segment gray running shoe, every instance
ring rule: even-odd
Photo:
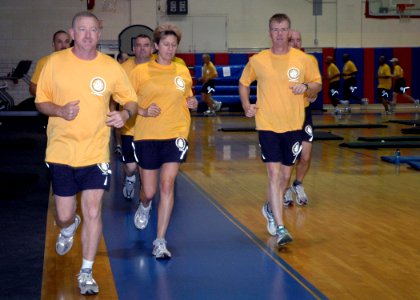
[[[417,108],[420,107],[420,100],[418,99],[416,99],[414,103],[415,103],[415,107]]]
[[[266,218],[267,222],[267,229],[269,234],[273,236],[277,235],[276,234],[276,225],[271,209],[270,209],[268,201],[266,202],[265,202],[262,208],[262,213],[265,218]]]
[[[214,106],[214,110],[216,111],[220,111],[222,104],[223,103],[219,101],[215,101]]]
[[[99,288],[95,280],[93,279],[92,274],[92,269],[82,269],[78,275],[78,283],[81,295],[91,295],[96,294],[99,292]]]
[[[289,187],[286,191],[284,195],[283,201],[283,205],[286,206],[292,206],[293,204],[293,197],[291,188]]]
[[[69,252],[72,247],[74,238],[74,234],[75,234],[78,227],[81,222],[80,216],[76,214],[74,224],[76,225],[74,230],[72,234],[68,235],[63,234],[65,233],[60,232],[57,238],[56,243],[56,251],[58,255],[64,255],[68,252]]]
[[[134,190],[135,185],[135,181],[132,181],[127,178],[125,178],[124,182],[123,191],[123,195],[126,199],[130,200],[133,199],[134,195],[135,188]]]
[[[166,243],[167,243],[165,239],[156,239],[153,243],[154,248],[152,252],[152,253],[156,258],[157,259],[169,259],[171,258],[171,254],[167,248],[166,247]]]
[[[136,227],[137,228],[142,230],[143,229],[147,226],[150,214],[151,207],[151,203],[150,201],[149,207],[145,208],[146,207],[143,207],[142,203],[139,203],[139,205],[134,217],[134,223]]]
[[[303,185],[300,184],[296,186],[292,185],[291,188],[291,189],[296,195],[296,201],[298,205],[307,205],[308,203],[308,199],[306,193],[305,193]]]
[[[369,103],[369,102],[368,98],[362,98],[361,101],[361,105],[368,105]]]
[[[278,226],[276,235],[277,237],[277,244],[280,246],[282,246],[293,241],[293,239],[289,232],[288,231],[284,226]]]

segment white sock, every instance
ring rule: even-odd
[[[76,228],[76,224],[74,221],[70,226],[61,229],[61,233],[66,236],[70,236],[73,235]]]
[[[90,261],[83,258],[82,265],[81,269],[83,270],[84,269],[92,269],[94,261]]]

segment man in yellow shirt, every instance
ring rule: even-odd
[[[301,130],[302,138],[302,149],[300,157],[297,162],[296,169],[296,178],[288,189],[286,190],[283,202],[284,206],[289,206],[293,204],[293,194],[296,194],[296,203],[299,205],[308,205],[308,199],[303,186],[303,180],[310,167],[312,147],[313,137],[313,128],[312,115],[310,107],[311,102],[315,101],[315,99],[309,99],[305,93],[305,120]],[[293,48],[300,50],[302,49],[302,39],[300,31],[290,29],[290,34],[289,45]],[[312,63],[313,72],[319,72],[318,62],[314,56],[308,54],[309,57]]]
[[[394,80],[393,99],[392,103],[392,107],[395,107],[397,103],[397,96],[399,95],[404,98],[413,102],[414,103],[416,108],[420,107],[420,103],[419,99],[415,99],[411,96],[407,94],[406,95],[406,90],[410,88],[407,84],[405,79],[404,76],[404,72],[401,66],[400,66],[398,58],[393,57],[390,61],[392,63],[393,67],[393,72],[392,76]]]
[[[203,115],[210,116],[216,116],[216,111],[220,110],[222,103],[213,99],[212,94],[216,91],[214,79],[218,77],[217,70],[212,62],[209,54],[203,54],[202,57],[204,63],[202,69],[202,76],[198,80],[202,82],[201,99],[208,105],[208,110]]]
[[[69,48],[70,46],[71,39],[69,35],[66,31],[62,30],[58,30],[60,31],[55,32],[53,36],[53,43],[52,43],[54,50],[54,52]],[[29,91],[32,96],[36,96],[36,93],[37,83],[39,79],[40,74],[45,64],[48,59],[49,55],[46,55],[39,60],[37,64],[33,74],[31,78],[30,86],[29,87]]]
[[[274,14],[269,21],[269,33],[272,43],[272,47],[251,57],[244,69],[240,79],[239,90],[242,106],[247,117],[255,117],[261,150],[261,157],[266,166],[268,175],[268,202],[263,205],[263,213],[268,222],[267,227],[268,231],[271,235],[276,236],[277,244],[282,246],[292,241],[292,237],[284,225],[283,218],[283,199],[290,180],[293,165],[299,157],[302,147],[302,137],[301,132],[304,122],[305,92],[309,99],[314,99],[321,88],[321,78],[319,71],[315,71],[310,57],[301,51],[289,46],[290,18],[284,14]],[[250,84],[257,79],[257,104],[250,104]]]
[[[385,109],[385,114],[390,114],[393,112],[389,108],[389,104],[391,101],[391,93],[392,81],[391,70],[389,66],[386,62],[385,56],[380,56],[379,61],[379,65],[377,75],[378,77],[377,96],[379,100],[383,105]]]
[[[41,73],[37,88],[36,105],[40,112],[49,116],[47,131],[48,142],[46,152],[46,161],[50,171],[56,211],[56,222],[62,228],[56,240],[56,252],[60,255],[64,255],[71,249],[75,232],[82,220],[76,213],[77,201],[76,194],[81,193],[81,207],[84,223],[82,230],[82,266],[78,276],[78,283],[81,294],[95,294],[99,292],[98,286],[92,275],[92,269],[102,232],[101,208],[104,191],[108,189],[110,184],[109,152],[110,128],[123,126],[126,121],[137,114],[136,95],[123,68],[111,57],[96,50],[100,35],[99,19],[90,12],[82,12],[75,15],[69,32],[75,43],[73,48],[53,53],[48,60]],[[109,111],[109,102],[111,96],[125,108],[121,111]]]
[[[122,152],[121,159],[124,165],[125,179],[124,178],[123,194],[125,198],[129,200],[133,198],[135,193],[134,189],[136,178],[137,164],[134,155],[134,151],[132,145],[134,133],[134,127],[136,118],[131,118],[120,130]],[[130,57],[121,65],[126,72],[129,76],[131,72],[137,65],[150,61],[153,50],[154,49],[152,39],[147,35],[141,34],[136,37],[133,48],[134,57]]]
[[[344,64],[342,71],[342,76],[344,80],[343,86],[344,102],[346,111],[351,112],[349,104],[351,99],[356,99],[360,104],[367,105],[369,101],[365,98],[360,98],[357,94],[357,80],[356,75],[358,71],[357,67],[351,59],[349,54],[345,53],[342,58]]]

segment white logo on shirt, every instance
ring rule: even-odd
[[[90,85],[90,86],[92,93],[93,94],[99,96],[103,96],[103,93],[106,89],[106,83],[104,79],[100,77],[95,77],[91,80]]]
[[[180,91],[185,91],[185,83],[182,77],[180,76],[176,76],[174,79],[174,83],[177,89],[182,90]]]
[[[291,69],[290,67],[287,73],[289,80],[290,81],[294,82],[298,82],[298,79],[300,75],[300,71],[299,69],[295,67],[291,67]]]

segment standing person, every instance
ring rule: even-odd
[[[60,255],[64,255],[71,249],[76,230],[81,222],[80,216],[76,214],[76,194],[81,193],[81,207],[84,223],[82,230],[82,249],[83,259],[81,269],[78,275],[78,283],[81,294],[95,294],[99,292],[98,286],[92,275],[92,268],[102,233],[102,221],[101,212],[103,192],[109,188],[110,180],[109,153],[110,127],[123,127],[126,121],[137,113],[136,95],[125,72],[114,59],[96,50],[101,31],[97,17],[89,12],[80,12],[74,16],[69,32],[74,41],[74,47],[52,54],[42,71],[38,85],[36,103],[37,108],[40,112],[49,116],[47,132],[48,142],[46,153],[46,161],[50,171],[56,210],[56,222],[62,228],[56,242],[56,252]],[[124,110],[109,112],[109,100],[111,96],[124,106]]]
[[[325,62],[328,67],[327,68],[328,91],[330,101],[334,108],[334,114],[341,114],[341,110],[339,109],[338,105],[340,102],[339,98],[340,80],[340,72],[338,68],[335,64],[332,56],[327,56]]]
[[[214,79],[218,77],[217,70],[212,62],[209,54],[203,54],[202,57],[204,63],[202,69],[202,76],[198,79],[203,83],[201,91],[201,99],[207,104],[208,110],[204,112],[204,115],[209,116],[216,116],[216,111],[220,110],[222,103],[213,99],[212,95],[215,91],[215,84]]]
[[[136,179],[137,164],[134,155],[134,150],[132,145],[133,141],[135,122],[136,118],[132,118],[119,130],[121,138],[122,152],[121,159],[124,165],[124,172],[125,174],[123,190],[123,196],[127,199],[131,200],[134,196],[135,190],[134,190]],[[149,61],[153,52],[153,44],[151,38],[147,35],[141,34],[136,37],[133,49],[134,57],[130,58],[121,65],[128,75],[129,75],[134,68],[138,65]]]
[[[55,52],[66,49],[70,47],[71,38],[67,32],[63,30],[56,31],[53,36],[52,43]],[[35,68],[33,75],[32,75],[29,87],[29,91],[32,96],[36,96],[37,82],[38,84],[39,77],[42,70],[44,66],[50,55],[46,55],[39,60]]]
[[[396,106],[397,102],[397,99],[398,95],[399,95],[411,101],[415,104],[415,107],[419,107],[420,103],[419,99],[415,99],[411,96],[407,94],[406,95],[406,90],[410,88],[407,85],[406,80],[404,77],[404,72],[401,66],[400,66],[398,58],[393,58],[389,61],[392,63],[393,67],[393,74],[392,74],[394,81],[393,100],[391,105]]]
[[[307,93],[312,100],[321,88],[321,78],[319,72],[315,72],[311,60],[308,55],[289,46],[289,40],[290,18],[284,14],[274,14],[269,21],[269,33],[272,43],[272,47],[251,57],[244,69],[240,79],[239,90],[242,105],[247,117],[255,117],[261,151],[261,157],[266,166],[268,177],[268,201],[263,206],[263,213],[268,222],[267,228],[269,233],[276,236],[277,245],[282,246],[292,241],[292,237],[284,225],[283,218],[283,198],[290,179],[293,165],[300,156],[302,139],[301,131],[304,121],[304,94]],[[257,104],[250,104],[250,84],[257,79]]]
[[[379,61],[379,65],[377,73],[378,78],[377,95],[378,98],[383,105],[385,109],[385,114],[391,114],[393,110],[390,110],[388,105],[391,101],[391,95],[392,79],[391,70],[389,66],[386,62],[385,56],[380,56]],[[392,108],[392,103],[391,106]]]
[[[157,59],[144,64],[139,65],[131,72],[130,77],[132,84],[138,95],[138,115],[136,120],[134,136],[134,151],[139,168],[142,185],[140,192],[140,202],[134,217],[134,224],[139,229],[144,229],[148,224],[152,202],[157,190],[158,181],[160,190],[160,200],[158,210],[157,236],[153,243],[154,248],[152,254],[158,259],[169,259],[171,254],[166,245],[166,234],[174,204],[174,191],[175,179],[178,173],[180,164],[186,160],[188,149],[187,139],[189,134],[191,119],[189,109],[195,109],[198,103],[192,92],[192,79],[187,66],[172,62],[181,38],[181,34],[178,28],[171,24],[162,24],[156,28],[153,35],[155,47],[158,51]]]
[[[342,71],[342,76],[344,80],[343,87],[344,98],[345,110],[349,112],[351,111],[349,105],[351,99],[355,99],[361,103],[359,104],[368,104],[368,100],[365,98],[360,98],[357,94],[357,81],[356,74],[358,73],[358,69],[354,63],[350,58],[350,54],[345,53],[342,58],[344,64]]]
[[[303,180],[310,167],[313,137],[313,128],[312,115],[310,105],[310,103],[315,101],[316,95],[314,99],[309,99],[309,95],[305,92],[305,117],[303,126],[301,130],[302,140],[302,151],[296,165],[296,178],[290,187],[286,190],[283,203],[286,206],[292,205],[293,201],[293,192],[296,196],[296,201],[298,205],[307,205],[308,199],[303,186]],[[289,46],[302,51],[302,42],[301,33],[296,30],[290,30]],[[308,55],[311,61],[311,66],[314,73],[319,72],[318,62],[313,55]]]

